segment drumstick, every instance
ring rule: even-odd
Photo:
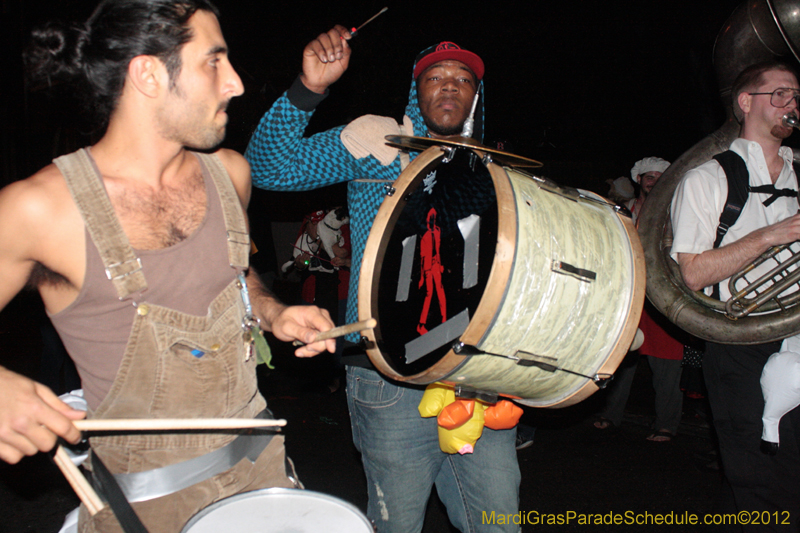
[[[104,506],[100,498],[77,467],[69,457],[63,447],[59,445],[54,456],[54,461],[61,471],[81,501],[87,508],[88,512],[93,516],[99,512]]]
[[[384,7],[384,8],[361,25],[357,28],[353,27],[351,30],[351,38],[356,36],[361,29],[369,23],[388,10],[388,7]]]
[[[137,431],[160,430],[203,430],[256,428],[286,426],[286,419],[274,419],[202,418],[196,419],[94,419],[73,421],[74,425],[81,431],[89,432],[106,431]]]
[[[311,343],[343,336],[352,333],[376,327],[377,321],[373,318],[337,327],[327,331],[318,334]],[[298,340],[293,341],[293,346],[301,346],[307,344]]]

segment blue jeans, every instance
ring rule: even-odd
[[[440,451],[436,418],[422,418],[417,409],[423,393],[423,388],[394,385],[372,370],[358,367],[347,367],[347,394],[354,444],[361,454],[368,485],[369,500],[367,516],[377,524],[379,533],[413,533],[421,531],[431,488],[435,483],[439,497],[446,507],[450,521],[463,533],[492,532],[517,532],[521,529],[514,522],[498,525],[497,516],[518,514],[520,474],[515,447],[516,429],[496,431],[485,428],[473,454],[451,455]],[[489,523],[493,511],[496,523]]]

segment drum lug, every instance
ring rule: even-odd
[[[597,274],[591,270],[579,268],[564,262],[553,259],[551,266],[551,271],[557,273],[572,276],[582,281],[589,283],[596,281]]]
[[[608,385],[614,378],[614,374],[596,374],[592,379],[596,386],[600,389],[605,389]]]
[[[465,344],[459,340],[457,340],[453,343],[452,348],[453,352],[459,355],[468,356],[480,355],[484,355],[485,353],[474,346]]]
[[[384,187],[385,195],[390,197],[393,196],[396,191],[395,186],[394,188],[392,184],[385,184]]]
[[[457,398],[472,399],[476,399],[486,403],[495,403],[498,401],[499,397],[497,393],[486,391],[482,391],[462,385],[455,385],[454,390],[455,395]]]
[[[613,208],[615,212],[622,216],[624,216],[628,218],[632,218],[632,214],[628,208],[626,206],[622,205],[616,204]]]
[[[369,337],[361,336],[358,346],[364,350],[364,351],[371,350],[375,348],[375,343],[368,338]]]
[[[494,162],[490,154],[486,153],[482,159],[482,163],[486,166]]]
[[[450,162],[454,158],[457,148],[453,146],[443,146],[441,147],[445,154],[441,162],[441,163],[445,164]]]

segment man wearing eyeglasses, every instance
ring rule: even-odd
[[[724,301],[729,298],[728,279],[771,247],[800,240],[800,219],[798,215],[797,176],[792,164],[792,150],[781,143],[794,132],[783,117],[797,117],[800,88],[796,74],[786,64],[771,62],[757,64],[747,68],[738,76],[732,88],[733,110],[741,125],[740,137],[731,144],[729,151],[688,172],[676,190],[672,203],[673,244],[670,255],[679,263],[684,282],[691,290],[702,290]],[[797,531],[800,495],[800,408],[784,416],[780,428],[780,450],[773,456],[762,453],[760,447],[764,401],[760,384],[762,370],[769,356],[780,349],[780,342],[746,346],[709,343],[702,363],[719,444],[723,470],[732,490],[725,489],[721,512],[769,512],[771,519],[765,529],[783,530],[775,522],[791,524],[791,531]],[[735,190],[737,183],[746,186],[741,202],[733,201],[728,189]],[[747,277],[755,280],[757,271]]]

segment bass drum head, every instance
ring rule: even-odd
[[[498,236],[498,205],[492,178],[487,168],[472,151],[456,150],[451,162],[442,162],[442,152],[434,147],[433,158],[402,193],[394,209],[380,246],[381,257],[375,266],[371,299],[374,303],[370,313],[378,320],[375,336],[377,350],[391,377],[414,382],[430,382],[436,380],[425,378],[429,370],[442,363],[453,365],[452,343],[462,335],[481,302],[492,268]],[[365,252],[365,264],[370,263]]]
[[[194,516],[185,526],[181,533],[220,533],[226,531],[233,533],[317,533],[323,531],[329,533],[373,533],[373,528],[370,522],[355,506],[332,496],[312,491],[294,489],[270,488],[239,494],[222,500],[207,507]]]

